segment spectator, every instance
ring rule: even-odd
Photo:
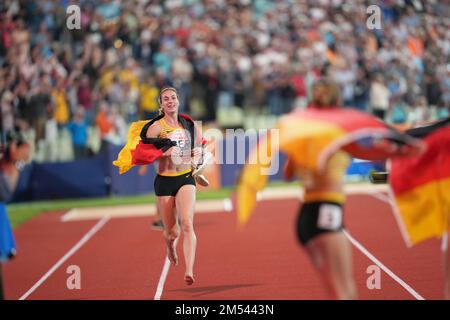
[[[101,141],[100,152],[103,152],[106,148],[107,143],[109,142],[108,137],[112,134],[113,128],[113,123],[111,122],[110,115],[110,110],[108,105],[105,101],[101,101],[99,105],[99,110],[96,117],[96,125],[99,131]]]
[[[138,120],[137,105],[137,101],[139,97],[139,94],[138,89],[131,85],[131,82],[126,82],[123,86],[123,95],[122,114],[124,114],[127,122],[130,123]]]
[[[48,111],[51,107],[51,88],[50,77],[47,75],[45,75],[40,77],[39,83],[31,91],[31,95],[26,114],[27,121],[36,131],[36,137],[35,141],[38,146],[41,144],[45,136],[45,124],[47,117]]]
[[[416,126],[423,124],[427,121],[429,120],[430,114],[430,109],[428,108],[426,99],[424,96],[420,96],[413,105],[409,113],[407,114],[409,115],[408,122]]]
[[[77,94],[78,102],[83,108],[87,123],[90,124],[93,116],[93,112],[92,110],[93,106],[92,99],[92,91],[91,86],[89,82],[89,76],[85,75],[81,77],[81,80],[79,84]]]
[[[119,109],[117,105],[112,105],[110,112],[110,122],[112,125],[111,135],[110,140],[113,144],[120,145],[121,145],[125,144],[127,133],[127,127],[126,122],[123,116],[120,114]]]
[[[60,77],[57,80],[55,88],[52,91],[52,96],[55,110],[54,111],[54,117],[58,126],[60,129],[64,128],[68,121],[70,116],[68,102],[66,96],[66,88],[64,84],[64,78]]]
[[[364,69],[359,69],[358,71],[354,89],[354,99],[353,103],[356,108],[362,111],[367,111],[368,109],[369,100],[370,86],[369,80],[366,73]]]
[[[389,100],[391,95],[389,89],[387,88],[381,75],[376,75],[371,84],[370,91],[370,103],[371,109],[374,115],[378,117],[382,120],[384,120],[387,112],[390,106]]]
[[[367,30],[367,1],[357,0],[351,5],[343,5],[341,1],[257,1],[232,1],[227,5],[222,1],[111,1],[107,0],[65,1],[58,5],[52,0],[37,2],[4,0],[0,14],[0,95],[10,92],[13,118],[27,120],[38,141],[42,140],[51,96],[55,102],[56,120],[62,125],[65,121],[65,100],[72,116],[80,104],[84,108],[88,125],[95,118],[94,109],[102,98],[119,105],[119,112],[129,121],[135,120],[137,111],[141,117],[151,118],[156,110],[154,97],[158,88],[175,85],[183,103],[179,109],[187,111],[200,100],[206,106],[204,120],[215,123],[217,107],[234,105],[244,109],[250,107],[262,114],[265,108],[269,114],[278,115],[290,110],[292,106],[301,107],[311,94],[311,83],[325,75],[337,80],[342,88],[345,105],[385,115],[389,104],[410,110],[419,96],[425,96],[427,107],[437,108],[437,116],[445,116],[450,106],[450,79],[447,65],[450,52],[447,15],[450,5],[441,1],[420,1],[422,8],[414,6],[418,1],[386,1],[380,4],[383,13],[382,30]],[[81,30],[65,29],[66,6],[75,3],[81,7]],[[155,84],[142,75],[152,74]],[[370,81],[376,74],[380,75],[378,81]],[[58,90],[60,81],[66,88]]]
[[[189,103],[192,91],[191,83],[193,76],[193,67],[189,61],[185,49],[180,49],[177,54],[173,62],[172,67],[172,79],[174,79],[174,85],[179,95],[180,105],[179,109],[181,113],[186,113],[189,109]]]
[[[76,111],[74,115],[73,120],[70,121],[68,125],[68,129],[71,134],[74,153],[75,160],[79,159],[84,158],[88,156],[88,149],[87,145],[88,139],[88,126],[85,118],[85,114],[84,107],[80,105]]]
[[[45,151],[43,157],[43,161],[54,162],[59,160],[58,130],[61,132],[61,127],[58,126],[58,121],[53,110],[50,110],[48,119],[46,120],[45,127]]]
[[[29,160],[30,150],[30,146],[19,133],[13,131],[9,131],[6,140],[6,145],[2,147],[0,158],[0,300],[4,300],[2,274],[2,264],[15,256],[16,252],[15,241],[6,211],[6,203],[12,199],[19,177],[19,168],[21,168],[25,162]]]
[[[203,119],[204,121],[211,122],[216,120],[217,103],[219,91],[219,81],[216,67],[213,65],[209,65],[206,70],[201,76],[201,83],[205,91],[204,100],[204,105],[206,109],[206,113]]]
[[[270,113],[276,115],[281,115],[283,108],[283,103],[281,95],[281,86],[282,76],[277,67],[274,64],[271,71],[266,75],[265,82],[266,96],[266,100]]]
[[[158,111],[159,107],[158,98],[160,89],[156,85],[155,81],[153,77],[149,76],[145,82],[141,84],[139,89],[140,95],[140,103],[139,101],[141,117],[143,119],[151,119],[158,115]]]

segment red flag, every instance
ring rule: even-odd
[[[411,245],[432,237],[439,237],[449,230],[450,192],[450,125],[437,129],[425,136],[424,141],[428,148],[422,155],[415,157],[405,157],[392,159],[389,179],[402,225],[406,242]]]

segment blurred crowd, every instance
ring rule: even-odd
[[[396,123],[417,123],[447,116],[450,105],[450,2],[441,0],[346,1],[342,0],[165,0],[75,0],[4,0],[0,5],[0,97],[3,132],[18,126],[34,140],[35,158],[39,161],[62,161],[63,136],[72,142],[72,156],[80,158],[99,151],[106,143],[123,144],[130,121],[154,117],[158,111],[157,97],[161,87],[169,85],[178,88],[182,112],[187,112],[212,125],[216,123],[218,109],[241,108],[245,115],[260,114],[276,116],[306,106],[313,81],[325,76],[335,79],[341,87],[344,105],[373,113],[385,120]],[[367,26],[367,7],[374,4],[381,8],[381,29],[370,30]],[[81,9],[80,29],[70,30],[67,25],[66,7],[76,5]],[[92,135],[100,142],[90,145]]]

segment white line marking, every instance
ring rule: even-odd
[[[380,193],[370,193],[367,195],[373,196],[373,197],[378,199],[391,205],[392,207],[394,203],[393,202],[389,197],[384,194]]]
[[[156,292],[154,298],[154,300],[160,300],[162,295],[165,282],[171,265],[170,261],[167,256],[166,256],[163,268],[158,283]],[[224,198],[222,202],[222,207],[219,211],[223,210],[227,212],[229,212],[233,210],[233,206],[232,202],[230,198]]]
[[[448,232],[445,232],[442,237],[441,248],[441,250],[442,252],[446,252],[448,249]]]
[[[54,265],[52,267],[47,273],[43,276],[24,294],[18,300],[24,300],[30,295],[43,283],[67,260],[76,252],[98,231],[103,227],[110,218],[108,216],[104,216],[101,220],[88,231],[78,243],[74,246]]]
[[[276,199],[303,199],[304,192],[304,188],[301,186],[290,186],[288,187],[268,187],[256,193],[257,201],[271,200]],[[374,193],[387,192],[389,188],[385,185],[361,184],[344,184],[344,190],[347,195],[360,194],[369,194]]]
[[[160,300],[162,294],[165,281],[167,277],[170,266],[170,262],[168,258],[169,257],[166,257],[162,271],[158,284],[156,292],[154,298],[154,300]]]
[[[365,248],[357,241],[345,230],[344,229],[344,233],[353,245],[365,255],[373,262],[379,267],[389,276],[398,283],[407,291],[418,300],[425,300],[424,298],[413,289],[406,283],[396,275],[382,263]]]
[[[155,216],[156,212],[156,208],[155,204],[140,204],[138,205],[126,205],[102,207],[80,208],[75,208],[70,210],[61,217],[61,222],[68,222],[78,220],[98,220],[105,216],[108,216],[113,219],[118,218],[143,217]],[[232,202],[230,198],[226,198],[218,200],[200,200],[195,203],[195,213],[210,213],[217,212],[219,213],[232,211]]]
[[[71,219],[72,216],[77,214],[77,209],[75,208],[73,209],[71,209],[62,216],[61,219],[62,222],[65,222]]]
[[[368,194],[370,195],[377,199],[389,204],[391,206],[392,212],[395,218],[400,231],[403,238],[407,247],[409,248],[413,247],[410,239],[405,225],[404,224],[399,211],[393,199],[394,197],[391,188],[389,188],[388,191],[388,195],[387,195],[380,193],[372,193]]]
[[[84,208],[75,208],[70,210],[61,217],[61,221],[65,222],[77,220],[96,220],[100,219],[105,216],[109,216],[111,218],[124,217],[137,216],[135,217],[144,216],[154,216],[156,212],[156,208],[154,204],[142,204],[138,205],[127,205],[111,206],[107,206]]]
[[[233,211],[233,204],[230,198],[225,198],[223,201],[223,207],[226,212],[230,212]]]

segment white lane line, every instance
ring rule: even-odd
[[[426,300],[418,293],[405,282],[401,279],[382,263],[374,256],[364,247],[356,240],[344,229],[344,233],[352,244],[381,269],[389,276],[400,285],[415,298],[418,300]]]
[[[154,298],[154,300],[160,300],[162,295],[165,282],[171,265],[170,261],[167,256],[166,256],[163,268],[158,283],[156,292]],[[230,198],[227,198],[223,199],[222,204],[223,208],[218,211],[223,210],[227,212],[229,212],[233,210],[233,204]]]
[[[445,232],[442,237],[441,248],[441,250],[442,252],[446,252],[448,249],[448,232]]]
[[[53,265],[51,269],[47,271],[44,276],[43,276],[24,294],[18,300],[25,300],[30,295],[41,285],[67,260],[75,253],[97,232],[103,227],[110,218],[108,216],[104,216],[101,220],[96,223],[82,238],[78,243],[74,246],[54,265]]]
[[[393,206],[394,204],[393,200],[388,196],[384,194],[380,193],[371,193],[367,194],[377,199],[387,203]]]
[[[75,208],[73,209],[71,209],[64,214],[61,218],[61,221],[64,222],[69,221],[72,216],[77,214],[77,209]]]
[[[158,284],[156,292],[154,298],[154,300],[160,300],[162,294],[165,281],[167,277],[170,266],[170,262],[168,258],[169,257],[166,257],[162,271]]]
[[[111,218],[120,218],[139,217],[156,216],[156,208],[155,204],[141,204],[139,205],[130,205],[114,206],[102,207],[80,208],[76,208],[72,209],[63,215],[61,219],[62,222],[68,222],[78,220],[98,220],[105,216],[109,216]],[[200,200],[196,202],[195,209],[195,213],[211,213],[216,212],[220,213],[225,212],[229,212],[233,210],[233,205],[230,197],[218,200]]]
[[[399,211],[393,199],[394,197],[392,190],[390,188],[386,191],[388,191],[388,195],[386,195],[382,193],[370,193],[369,195],[373,197],[390,205],[400,231],[403,238],[407,247],[410,248],[412,247],[412,244],[405,226],[402,219]]]
[[[230,212],[233,211],[233,204],[230,198],[225,198],[223,201],[223,208],[226,212]]]
[[[100,219],[105,216],[109,216],[111,218],[129,217],[152,216],[156,215],[156,206],[153,204],[144,204],[142,205],[130,205],[110,206],[106,206],[86,208],[74,208],[65,213],[61,218],[61,222],[67,222],[77,220],[96,220]]]

